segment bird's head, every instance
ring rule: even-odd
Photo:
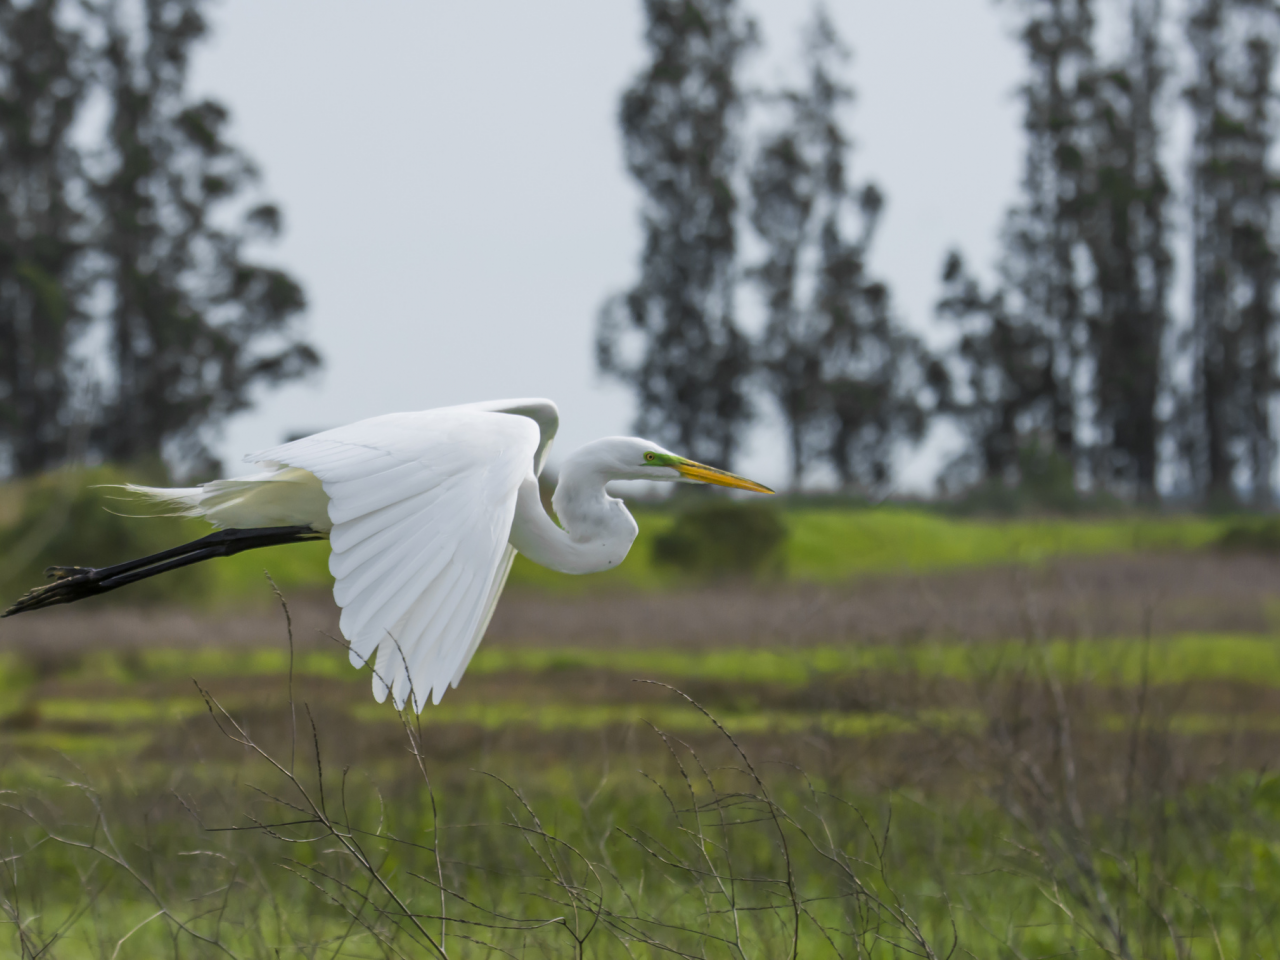
[[[712,484],[769,494],[775,493],[770,488],[740,476],[684,458],[651,441],[633,437],[613,437],[599,440],[583,448],[579,453],[594,462],[594,466],[610,480],[645,480]]]

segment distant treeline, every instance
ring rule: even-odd
[[[185,89],[191,49],[206,31],[203,0],[123,0],[91,4],[67,0],[0,0],[0,474],[33,474],[73,459],[100,458],[133,463],[165,457],[191,474],[214,469],[203,441],[206,426],[248,405],[252,388],[298,376],[319,364],[318,354],[294,335],[293,322],[305,304],[302,289],[287,273],[256,264],[246,256],[245,243],[274,236],[281,225],[277,207],[246,199],[257,173],[249,159],[224,139],[228,111],[215,101],[190,99]]]
[[[1027,59],[1022,95],[1026,152],[1020,200],[1007,212],[996,284],[985,288],[957,251],[944,260],[935,319],[950,346],[932,351],[903,326],[887,285],[866,267],[886,198],[850,172],[848,53],[821,9],[807,27],[802,82],[793,89],[746,90],[744,64],[761,39],[741,0],[643,0],[649,62],[624,94],[619,115],[628,167],[642,188],[644,242],[637,282],[602,307],[596,344],[599,366],[635,389],[643,432],[701,460],[730,464],[755,416],[771,402],[784,418],[795,485],[820,469],[849,489],[888,491],[897,457],[941,419],[957,425],[967,445],[941,476],[947,491],[1045,483],[1147,502],[1164,495],[1200,501],[1270,503],[1276,460],[1277,277],[1274,71],[1280,16],[1272,0],[1193,0],[1175,16],[1158,0],[1001,0]],[[279,231],[280,210],[253,198],[254,164],[226,140],[227,109],[185,91],[190,53],[205,31],[206,0],[0,0],[0,474],[33,474],[71,459],[166,460],[193,475],[214,469],[204,443],[210,425],[248,405],[254,387],[303,375],[320,361],[294,329],[305,297],[291,276],[252,261],[247,245]],[[1171,188],[1169,128],[1185,119],[1193,133],[1186,189]],[[737,309],[754,297],[766,316],[760,333],[744,333]],[[1192,290],[1188,308],[1173,308],[1175,268]],[[762,254],[744,257],[739,240],[750,230]]]
[[[948,348],[932,352],[902,327],[885,282],[869,274],[866,262],[885,200],[874,185],[855,183],[849,167],[847,52],[821,9],[807,30],[804,85],[749,95],[742,67],[759,34],[739,0],[644,0],[650,61],[623,96],[620,119],[629,170],[643,188],[645,241],[637,283],[604,305],[598,327],[598,364],[633,387],[641,409],[639,428],[708,461],[729,463],[766,394],[787,423],[793,483],[820,464],[846,485],[885,489],[897,454],[941,417],[959,426],[967,448],[942,474],[944,490],[1011,485],[1049,476],[1081,489],[1144,502],[1166,495],[1202,501],[1269,503],[1276,460],[1277,264],[1274,71],[1280,14],[1271,0],[1192,0],[1176,19],[1159,0],[1007,0],[1027,62],[1021,92],[1026,149],[1020,200],[1006,213],[997,283],[985,290],[957,250],[944,260],[935,320],[950,333]],[[1185,117],[1194,133],[1186,190],[1171,189],[1168,130]],[[760,296],[768,319],[758,337],[745,334],[735,314],[739,293]],[[1171,308],[1176,250],[1189,252],[1176,266],[1192,287],[1189,311]],[[737,242],[746,222],[763,244],[764,258],[744,263]],[[1123,42],[1103,54],[1100,18]]]

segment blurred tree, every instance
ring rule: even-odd
[[[1021,339],[1047,344],[1051,355],[1043,369],[1048,383],[1033,407],[1021,412],[1024,432],[1047,436],[1055,452],[1075,463],[1079,452],[1080,372],[1085,345],[1084,278],[1080,266],[1082,180],[1086,177],[1087,139],[1091,117],[1095,64],[1093,41],[1095,22],[1091,0],[1019,0],[1025,18],[1021,36],[1031,74],[1022,90],[1027,144],[1023,183],[1024,202],[1011,211],[1005,230],[1005,259],[1001,269],[1011,293],[1011,321],[1034,328]]]
[[[122,462],[165,455],[199,471],[208,460],[205,430],[229,414],[249,406],[253,387],[302,376],[319,364],[317,352],[294,336],[290,322],[304,307],[303,291],[287,273],[246,260],[245,243],[277,234],[280,212],[269,203],[250,208],[237,224],[234,216],[256,175],[252,163],[224,139],[229,113],[213,100],[190,101],[186,86],[191,48],[206,32],[202,0],[139,0],[134,4],[112,2],[89,8],[104,39],[97,57],[110,110],[104,171],[91,186],[98,221],[94,245],[102,263],[100,294],[109,301],[114,370],[113,394],[95,433],[95,442],[107,457]]]
[[[1193,318],[1188,345],[1194,365],[1194,384],[1184,404],[1182,449],[1194,488],[1213,501],[1234,501],[1237,481],[1242,480],[1258,503],[1269,502],[1275,447],[1269,407],[1275,392],[1276,283],[1277,275],[1273,210],[1278,182],[1268,160],[1275,141],[1272,109],[1276,94],[1273,82],[1277,37],[1276,6],[1262,0],[1199,0],[1188,19],[1188,34],[1195,61],[1195,77],[1186,94],[1194,117],[1191,213],[1193,237]]]
[[[72,393],[67,352],[87,320],[81,303],[83,271],[83,218],[70,199],[81,179],[80,159],[70,134],[86,89],[80,38],[61,24],[64,4],[56,0],[37,0],[24,4],[0,0],[0,447],[7,471],[26,475],[51,468],[68,456]]]
[[[902,439],[917,441],[923,436],[932,402],[950,386],[942,367],[930,361],[920,343],[896,323],[885,284],[866,275],[866,258],[884,200],[875,187],[865,187],[856,198],[863,221],[862,232],[853,240],[843,235],[839,210],[831,211],[822,224],[813,312],[827,329],[822,386],[830,406],[830,431],[823,451],[844,486],[882,487],[891,480],[893,452]]]
[[[1011,483],[1020,479],[1021,449],[1029,442],[1041,447],[1040,437],[1029,431],[1028,423],[1039,425],[1044,434],[1056,388],[1053,367],[1056,352],[1048,331],[1009,312],[1004,289],[985,294],[957,251],[949,255],[943,270],[944,293],[937,307],[938,316],[955,324],[959,332],[952,358],[959,368],[956,389],[947,406],[967,431],[972,447],[948,468],[947,485],[959,488],[984,480]]]
[[[1168,323],[1167,301],[1172,275],[1172,259],[1168,246],[1168,183],[1160,158],[1161,139],[1157,116],[1168,59],[1161,38],[1162,0],[1129,0],[1130,54],[1114,67],[1100,69],[1094,90],[1093,125],[1080,206],[1083,233],[1093,269],[1094,306],[1089,317],[1089,350],[1093,366],[1094,479],[1100,486],[1129,488],[1142,500],[1155,499],[1159,432],[1158,400],[1164,384],[1165,336]]]
[[[821,386],[821,333],[799,301],[801,256],[812,240],[811,222],[816,190],[816,171],[805,153],[804,132],[792,126],[769,137],[757,151],[750,174],[751,222],[767,248],[766,259],[750,271],[764,295],[767,320],[760,351],[766,380],[783,416],[788,440],[792,489],[799,487],[805,469],[816,453],[814,437],[825,406]]]
[[[1000,287],[986,295],[966,269],[960,253],[950,253],[943,271],[944,293],[938,307],[939,318],[957,325],[960,334],[949,359],[958,388],[949,406],[970,438],[971,448],[951,467],[953,485],[985,479],[1014,482],[1018,479],[1020,448],[1030,442],[1075,465],[1080,451],[1080,375],[1086,347],[1085,299],[1088,280],[1081,269],[1082,199],[1085,193],[1095,68],[1093,46],[1094,17],[1090,0],[1017,0],[1024,23],[1020,34],[1031,73],[1022,90],[1026,147],[1021,202],[1009,212],[1004,230]]]
[[[640,279],[630,291],[609,301],[601,311],[597,339],[598,367],[633,386],[640,410],[637,429],[697,459],[725,466],[731,461],[751,412],[746,391],[751,365],[750,347],[735,323],[736,252],[734,172],[738,157],[737,127],[743,107],[737,78],[741,58],[754,41],[754,26],[740,11],[736,0],[645,0],[646,42],[652,60],[623,96],[620,119],[628,168],[644,191],[643,221],[645,236]]]
[[[1276,357],[1280,322],[1275,299],[1280,270],[1275,231],[1275,203],[1280,191],[1280,177],[1270,162],[1276,146],[1276,131],[1273,111],[1277,97],[1274,79],[1277,54],[1277,6],[1269,5],[1261,12],[1266,19],[1258,24],[1259,29],[1246,43],[1246,66],[1242,94],[1246,127],[1250,146],[1241,192],[1249,198],[1237,225],[1234,240],[1240,272],[1250,296],[1242,308],[1242,319],[1247,391],[1241,402],[1245,409],[1245,460],[1249,473],[1249,488],[1255,506],[1270,507],[1273,499],[1273,474],[1276,462],[1276,439],[1271,409],[1277,390]]]
[[[761,143],[750,173],[752,223],[766,245],[766,260],[751,272],[764,293],[768,317],[759,350],[766,380],[785,418],[791,457],[791,484],[798,488],[807,465],[819,456],[832,464],[844,484],[882,485],[889,479],[893,449],[903,437],[919,438],[927,420],[919,388],[924,354],[917,341],[899,328],[892,314],[887,287],[867,274],[866,262],[883,207],[883,197],[873,184],[856,190],[848,182],[847,166],[850,143],[839,115],[854,96],[838,75],[849,57],[824,10],[818,8],[805,43],[808,87],[781,96],[789,112],[787,123]],[[854,236],[847,235],[850,222],[858,225]]]

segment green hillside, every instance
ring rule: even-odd
[[[1049,558],[1202,548],[1219,540],[1231,521],[1190,515],[1136,515],[1093,519],[958,519],[920,507],[783,507],[779,511],[788,533],[777,575],[799,582],[833,582],[868,574],[939,571],[958,568],[1043,562]],[[137,506],[123,503],[109,485],[123,482],[126,476],[110,467],[55,475],[0,486],[0,589],[13,596],[42,581],[43,569],[50,564],[104,566],[203,536],[210,528],[202,522],[165,517],[120,516]],[[176,599],[211,604],[265,597],[261,576],[266,569],[283,589],[328,588],[327,543],[316,543],[264,549],[209,563],[130,588],[128,600]],[[639,505],[634,509],[641,531],[626,561],[617,570],[585,578],[556,574],[518,557],[509,582],[515,587],[562,592],[665,589],[688,584],[691,575],[653,563],[654,541],[680,521],[678,512]]]

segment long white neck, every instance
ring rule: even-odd
[[[536,563],[562,573],[579,574],[599,572],[613,568],[622,562],[638,532],[638,527],[622,501],[608,495],[604,486],[611,478],[588,445],[565,461],[553,499],[553,506],[563,528],[550,518],[541,503],[537,479],[531,475],[521,485],[509,542],[520,552]]]

